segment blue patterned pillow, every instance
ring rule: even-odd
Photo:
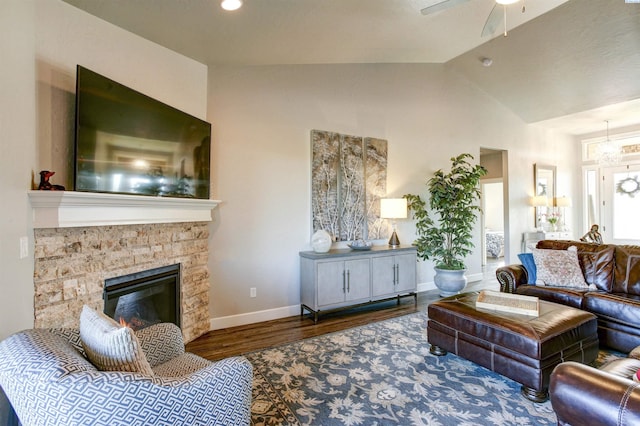
[[[537,272],[536,265],[534,260],[533,253],[522,253],[517,255],[522,264],[525,268],[527,272],[528,278],[528,284],[536,284],[536,278]]]

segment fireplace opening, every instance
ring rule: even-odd
[[[180,327],[180,264],[175,264],[108,279],[104,282],[104,313],[122,324],[137,330],[162,322],[171,322]]]

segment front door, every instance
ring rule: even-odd
[[[603,226],[602,232],[604,242],[614,244],[640,244],[640,165],[629,165],[627,166],[610,167],[603,169],[603,196],[602,211]]]

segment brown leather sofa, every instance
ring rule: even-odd
[[[561,287],[541,286],[527,284],[528,276],[523,264],[515,264],[497,268],[496,275],[502,291],[538,297],[543,300],[559,303],[588,311],[596,315],[598,319],[598,335],[600,344],[622,352],[627,353],[640,345],[640,246],[634,246],[599,244],[560,240],[544,240],[537,243],[537,248],[566,250],[569,246],[576,246],[581,268],[587,284],[595,284],[596,290]]]
[[[565,362],[558,365],[551,374],[550,383],[550,400],[557,417],[558,425],[585,426],[601,425],[605,426],[640,425],[640,383],[633,381],[632,377],[640,368],[640,347],[633,350],[627,358],[619,358],[609,362],[597,369],[580,363],[572,362]]]

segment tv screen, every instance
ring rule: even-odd
[[[76,86],[75,191],[135,194],[142,195],[209,199],[210,183],[210,154],[211,124],[127,87],[82,66],[78,66]]]

